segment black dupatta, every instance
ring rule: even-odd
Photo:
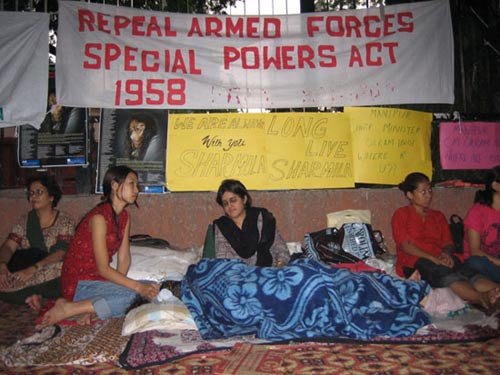
[[[276,230],[276,221],[273,215],[265,208],[251,207],[246,209],[246,216],[241,229],[227,216],[223,216],[213,222],[218,226],[222,233],[229,243],[239,256],[245,259],[249,258],[257,253],[256,266],[272,266],[273,260],[270,249],[274,242]],[[262,218],[262,228],[260,231],[257,223],[260,215]]]

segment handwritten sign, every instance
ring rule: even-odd
[[[172,191],[199,191],[216,190],[222,180],[228,178],[241,179],[249,189],[265,190],[349,187],[354,187],[354,179],[349,119],[345,114],[319,113],[212,114],[171,114],[169,121],[167,155],[167,188]]]
[[[440,160],[443,169],[489,169],[500,164],[500,123],[496,122],[444,122],[440,124]]]
[[[448,0],[430,1],[397,5],[375,8],[283,16],[223,16],[158,12],[85,2],[59,1],[58,46],[58,70],[57,91],[60,103],[66,106],[117,108],[197,109],[264,108],[381,105],[404,103],[454,103],[454,91],[452,27]]]
[[[408,173],[419,171],[432,178],[432,166],[430,144],[432,113],[385,108],[345,108],[345,113],[349,114],[353,142],[355,181],[359,183],[392,184],[397,184],[403,180]]]

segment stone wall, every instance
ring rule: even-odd
[[[255,206],[267,207],[274,214],[278,222],[278,227],[285,240],[302,242],[305,233],[320,230],[327,226],[326,213],[347,209],[371,209],[373,228],[382,230],[390,249],[394,249],[390,225],[391,216],[397,208],[408,203],[401,192],[396,188],[383,189],[336,189],[263,192],[257,191],[251,193]],[[222,209],[216,204],[214,192],[173,193],[161,195],[141,195],[138,200],[139,208],[129,207],[132,219],[131,234],[145,233],[166,239],[173,245],[184,248],[203,244],[207,225],[215,218],[222,214]],[[472,203],[476,188],[435,188],[432,208],[441,210],[448,217],[454,213],[464,216]],[[22,190],[0,190],[0,241],[4,241],[18,215],[30,208]],[[58,208],[68,212],[77,220],[86,212],[100,201],[100,195],[67,195],[62,198]]]

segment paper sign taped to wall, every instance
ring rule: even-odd
[[[489,169],[500,164],[500,122],[442,122],[440,125],[440,158],[442,169]]]
[[[432,166],[430,144],[431,135],[432,113],[388,108],[370,108],[366,107],[360,108],[347,107],[344,110],[350,117],[353,144],[355,180],[360,183],[397,184],[403,180],[407,174],[414,172],[421,172],[432,178]]]
[[[222,180],[229,178],[241,179],[247,188],[263,190],[303,189],[354,187],[352,163],[351,137],[348,117],[342,113],[270,113],[252,114],[230,113],[211,113],[209,114],[172,114],[169,122],[167,156],[167,183],[169,191],[199,191],[216,190]]]

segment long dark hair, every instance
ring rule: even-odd
[[[102,201],[112,203],[111,200],[112,186],[112,182],[117,182],[121,186],[124,182],[129,173],[132,173],[138,176],[137,172],[127,166],[122,165],[120,166],[114,166],[109,168],[106,172],[103,179],[103,195],[101,199]],[[137,200],[134,204],[138,207]]]
[[[139,112],[133,114],[130,118],[127,124],[127,135],[126,150],[126,154],[129,159],[135,159],[142,160],[147,150],[149,144],[152,138],[157,134],[156,123],[155,118],[151,115],[145,112]],[[144,123],[145,127],[140,148],[137,156],[132,155],[134,150],[130,138],[131,133],[130,128],[130,124],[133,120]]]
[[[239,180],[231,179],[223,180],[218,190],[216,198],[216,202],[222,207],[223,207],[222,197],[225,192],[230,192],[237,195],[244,200],[245,197],[247,197],[247,202],[246,200],[245,208],[251,207],[252,203],[252,199],[245,186]]]
[[[493,188],[493,183],[495,182],[500,183],[500,165],[493,167],[489,172],[485,184],[485,190],[480,190],[476,192],[474,202],[489,206],[491,207],[493,203],[493,197],[496,192]]]
[[[430,180],[425,174],[418,172],[415,172],[408,174],[404,180],[398,186],[398,187],[406,196],[406,193],[411,192],[412,192],[417,189],[419,184],[423,182],[430,182]]]
[[[29,192],[30,188],[33,183],[38,182],[46,188],[48,192],[48,196],[53,198],[52,203],[52,208],[56,207],[62,196],[62,191],[56,180],[54,176],[46,175],[35,175],[29,178],[26,184],[27,191],[27,195],[28,201],[30,197]]]

